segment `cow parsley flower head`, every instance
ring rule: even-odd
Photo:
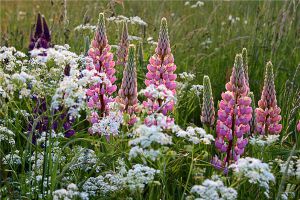
[[[265,194],[268,198],[269,196],[269,191],[270,185],[269,187],[270,182],[275,182],[275,178],[273,174],[272,175],[271,170],[268,164],[264,163],[260,160],[255,158],[247,157],[246,158],[242,158],[238,160],[235,164],[231,164],[229,168],[233,169],[234,174],[240,177],[244,177],[248,179],[249,183],[252,183],[257,184],[261,187],[265,189]]]
[[[237,199],[237,192],[234,188],[226,187],[220,178],[220,177],[214,175],[211,179],[207,179],[200,185],[196,185],[192,187],[191,192],[192,193],[196,196],[196,199],[203,200],[232,200]]]

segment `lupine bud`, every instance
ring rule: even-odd
[[[255,100],[253,92],[249,92],[248,96],[251,98],[251,103],[252,113],[252,117],[250,123],[250,134],[254,133],[255,131],[256,122],[255,113],[256,106],[255,105]]]
[[[33,29],[31,30],[30,39],[29,49],[30,51],[36,48],[42,48],[46,49],[50,47],[51,46],[50,41],[51,43],[51,37],[49,29],[45,19],[43,15],[42,18],[39,12],[38,14],[37,21],[35,25],[35,31],[33,35]]]
[[[84,39],[85,46],[84,49],[84,55],[87,56],[88,56],[88,52],[90,45],[90,41],[88,36],[87,35]]]
[[[281,132],[282,126],[283,125],[279,124],[279,123],[281,119],[281,115],[280,114],[281,110],[277,105],[276,94],[274,82],[273,66],[271,62],[268,62],[266,66],[266,70],[265,74],[264,85],[262,93],[261,98],[258,103],[259,108],[256,108],[256,123],[257,121],[256,131],[260,134],[264,135],[265,134],[278,134]]]
[[[299,119],[297,126],[297,130],[300,134],[300,121]]]
[[[98,48],[100,51],[107,46],[108,42],[106,34],[105,20],[104,15],[103,13],[100,13],[99,16],[97,29],[95,34],[94,39],[92,43],[92,45],[94,48]]]
[[[171,52],[168,33],[166,18],[161,19],[161,27],[159,35],[158,44],[156,50],[156,54],[149,59],[149,63],[147,67],[148,71],[145,82],[146,86],[147,86],[145,96],[149,99],[143,103],[144,107],[148,109],[148,114],[161,113],[165,116],[167,116],[169,111],[173,110],[175,102],[174,101],[174,96],[176,92],[176,85],[175,80],[177,76],[174,72],[176,70],[176,66],[174,63],[174,58]],[[145,123],[148,125],[152,124],[156,124],[153,119],[149,120],[149,116],[145,120],[145,121],[151,121],[151,123]],[[175,120],[171,119],[166,120],[171,123]],[[156,90],[156,92],[153,91]]]
[[[127,23],[125,22],[124,21],[123,26],[121,38],[119,45],[119,47],[117,53],[117,64],[119,65],[123,65],[125,68],[125,65],[127,61],[128,52],[129,44],[128,32]]]
[[[243,61],[243,65],[245,77],[245,82],[248,87],[249,87],[249,81],[248,66],[248,56],[247,49],[245,48],[243,48],[242,53]]]
[[[137,95],[137,77],[135,59],[134,55],[135,53],[135,49],[134,45],[130,45],[129,50],[128,62],[127,62],[123,72],[123,76],[121,88],[119,91],[119,96],[116,101],[123,105],[124,109],[124,112],[129,114],[130,116],[129,124],[131,125],[135,123],[136,122],[136,118],[135,114],[137,111],[137,100],[138,102]]]
[[[250,122],[252,116],[251,99],[248,95],[248,87],[245,82],[244,72],[243,67],[242,55],[238,54],[235,58],[235,61],[230,80],[226,85],[227,92],[222,94],[222,99],[219,104],[218,118],[216,127],[217,137],[215,141],[215,145],[217,149],[221,152],[226,153],[222,165],[226,169],[233,160],[237,160],[243,153],[245,147],[249,141],[243,136],[250,131],[249,121]],[[215,156],[213,163],[220,163],[220,159],[219,162]]]
[[[115,63],[113,60],[113,55],[110,51],[111,48],[108,42],[106,35],[106,31],[105,26],[104,17],[103,13],[100,13],[99,17],[98,26],[94,38],[91,42],[91,46],[88,52],[88,57],[92,59],[92,62],[87,62],[86,69],[91,71],[92,70],[96,71],[93,78],[100,81],[90,86],[86,93],[88,98],[87,99],[88,103],[87,104],[90,109],[97,110],[99,111],[99,116],[103,117],[108,114],[109,108],[108,103],[115,101],[111,96],[113,92],[115,92],[117,88],[114,84],[116,80],[115,73],[115,68],[114,70]]]
[[[203,83],[204,88],[203,89],[203,102],[202,109],[201,120],[203,124],[207,124],[209,126],[213,126],[215,121],[215,115],[213,98],[212,93],[211,85],[210,80],[208,76],[204,76]]]
[[[162,18],[161,23],[159,36],[158,43],[156,50],[156,54],[161,58],[163,59],[163,57],[171,53],[171,51],[168,32],[167,22],[166,18]]]
[[[139,52],[137,52],[139,65],[140,67],[143,66],[144,62],[144,58],[143,45],[142,41],[140,41],[139,44],[137,51]]]

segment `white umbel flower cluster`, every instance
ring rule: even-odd
[[[0,144],[3,141],[7,142],[11,145],[14,145],[15,143],[15,139],[14,141],[15,134],[9,129],[8,128],[1,125],[0,126]]]
[[[62,189],[56,190],[52,193],[53,197],[53,200],[70,200],[79,198],[83,200],[88,200],[88,194],[84,192],[79,192],[78,189],[77,185],[76,185],[73,183],[72,183],[67,186],[67,189]]]
[[[289,163],[280,159],[275,159],[275,161],[280,167],[280,172],[283,174],[285,174],[285,172],[288,177],[296,177],[299,181],[300,179],[300,156],[292,156]],[[287,169],[287,174],[286,172]]]
[[[223,183],[218,176],[212,176],[212,178],[211,179],[207,179],[201,184],[203,185],[196,185],[192,187],[191,192],[192,193],[196,196],[196,200],[233,200],[237,198],[237,192],[235,189],[227,187]]]
[[[276,143],[279,139],[279,136],[281,135],[261,135],[257,136],[254,136],[250,138],[249,142],[251,145],[255,145],[261,147],[269,146]]]
[[[173,133],[174,131],[177,137],[179,137],[184,138],[190,142],[194,143],[192,144],[197,144],[202,143],[207,145],[211,144],[214,140],[214,139],[213,135],[209,134],[207,134],[205,130],[202,128],[198,127],[194,127],[188,126],[190,127],[187,127],[186,131],[183,130],[178,127],[178,128],[173,129]]]
[[[105,196],[109,195],[109,194],[124,190],[128,190],[132,192],[138,191],[142,192],[147,184],[151,183],[154,180],[155,176],[159,171],[144,165],[138,164],[133,165],[127,172],[125,164],[123,160],[119,159],[119,164],[116,172],[107,172],[106,174],[95,177],[90,177],[83,185],[83,190],[91,196],[97,196],[95,195]]]
[[[171,145],[172,143],[172,137],[162,131],[164,129],[159,126],[153,126],[149,127],[145,125],[140,125],[139,127],[135,129],[132,135],[133,135],[133,139],[129,141],[129,145],[132,146],[132,147],[129,153],[129,158],[131,159],[136,157],[140,155],[144,157],[148,158],[152,160],[156,160],[156,159],[160,154],[161,153],[159,148],[154,150],[153,145],[157,146],[157,144],[160,146]]]
[[[269,196],[269,191],[270,185],[269,187],[270,182],[275,182],[275,178],[273,174],[272,174],[268,164],[264,163],[260,160],[255,158],[247,157],[246,158],[242,158],[238,160],[235,164],[229,165],[231,166],[228,168],[232,168],[234,172],[234,174],[240,177],[244,177],[248,179],[249,183],[252,183],[257,184],[261,187],[265,189],[265,194],[268,198]]]

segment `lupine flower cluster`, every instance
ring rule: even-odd
[[[242,57],[239,53],[235,58],[235,62],[230,80],[226,85],[227,92],[222,93],[222,99],[219,104],[218,119],[216,128],[217,136],[215,143],[216,146],[219,151],[226,154],[223,161],[219,160],[216,156],[211,162],[218,168],[228,167],[232,160],[237,161],[240,156],[244,153],[244,149],[248,142],[247,138],[244,138],[244,134],[248,133],[250,129],[249,123],[252,117],[251,99],[248,95],[248,88],[245,83],[245,79],[243,67]]]
[[[129,38],[127,24],[125,21],[123,24],[123,26],[121,38],[119,45],[119,47],[117,53],[117,59],[118,57],[117,64],[120,65],[121,65],[125,67],[125,65],[127,61],[128,56],[129,42]]]
[[[175,80],[177,76],[173,73],[176,69],[176,65],[174,63],[174,58],[171,52],[167,26],[167,22],[164,17],[161,22],[160,32],[158,42],[156,49],[156,54],[151,57],[147,66],[148,72],[146,75],[145,83],[149,90],[151,90],[150,88],[156,89],[165,94],[171,93],[171,94],[175,95],[176,91],[176,85]],[[172,111],[174,107],[174,100],[165,101],[157,96],[154,96],[152,92],[148,92],[150,93],[145,94],[148,99],[149,100],[142,103],[148,110],[148,114],[159,112],[167,115],[169,111]],[[147,124],[151,125],[154,123],[149,123]],[[146,121],[150,121],[147,119],[146,117]]]
[[[47,49],[48,48],[51,46],[51,38],[50,31],[47,24],[45,19],[43,15],[42,18],[40,13],[38,13],[37,21],[35,25],[32,29],[31,31],[30,38],[29,50],[31,50],[41,48]],[[33,30],[35,27],[35,31],[33,34]]]
[[[129,115],[128,125],[133,125],[137,120],[135,113],[138,112],[138,106],[137,101],[138,103],[137,94],[138,96],[137,89],[137,77],[135,59],[134,55],[135,53],[135,49],[133,45],[129,47],[129,56],[128,61],[125,66],[123,73],[122,85],[119,91],[119,98],[118,96],[116,100],[121,106],[121,110],[125,113]]]
[[[93,79],[97,80],[97,82],[93,84],[89,88],[86,93],[88,98],[88,106],[92,111],[90,118],[90,122],[93,124],[98,122],[99,119],[108,115],[109,113],[109,108],[108,104],[115,100],[111,97],[112,93],[116,91],[117,87],[114,83],[116,81],[114,65],[115,67],[115,63],[113,60],[113,55],[110,51],[110,46],[107,39],[106,32],[104,14],[100,13],[99,17],[98,26],[94,38],[91,43],[91,47],[88,52],[88,56],[92,59],[92,62],[87,62],[86,70],[95,70],[95,73]]]
[[[264,135],[265,134],[277,134],[281,133],[282,125],[278,123],[280,122],[281,118],[280,112],[281,110],[277,105],[276,94],[274,82],[273,66],[271,62],[268,62],[266,66],[266,70],[265,74],[264,85],[262,93],[261,98],[258,103],[259,107],[255,109],[256,115],[256,123],[257,121],[256,131],[260,134]]]
[[[215,118],[214,103],[212,93],[211,85],[210,80],[208,76],[204,76],[203,83],[203,104],[202,108],[201,121],[202,123],[212,127],[213,125],[214,127]]]
[[[300,121],[299,119],[297,126],[297,131],[300,132]]]

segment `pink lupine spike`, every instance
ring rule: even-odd
[[[235,56],[235,61],[230,80],[226,85],[227,91],[222,94],[222,99],[219,104],[218,118],[217,123],[216,130],[217,134],[216,143],[216,148],[221,152],[225,152],[226,154],[222,163],[222,167],[225,168],[231,164],[232,160],[237,160],[243,152],[248,140],[244,138],[244,135],[249,132],[250,128],[249,123],[252,117],[251,98],[247,96],[249,89],[245,82],[245,78],[243,66],[242,56],[243,55],[239,54]],[[220,164],[220,161],[216,156],[212,162],[214,165],[215,163]],[[220,168],[220,165],[215,167]]]
[[[147,67],[148,71],[145,82],[146,86],[147,86],[145,94],[147,98],[147,102],[143,102],[144,107],[146,107],[148,115],[158,113],[164,115],[166,119],[166,123],[173,123],[175,120],[167,116],[174,108],[174,96],[176,93],[176,82],[175,82],[177,75],[173,73],[176,69],[176,65],[174,63],[174,58],[171,52],[169,38],[168,33],[167,22],[164,17],[161,22],[159,37],[157,47],[155,51],[156,53],[149,59],[149,63]],[[145,120],[145,124],[148,126],[159,124],[154,116],[148,116]]]
[[[163,60],[163,58],[167,55],[171,53],[170,43],[169,38],[168,31],[167,22],[166,18],[162,18],[161,23],[159,36],[158,43],[156,50],[156,54]]]
[[[300,121],[299,119],[297,126],[297,130],[300,134]]]
[[[129,50],[128,62],[126,64],[123,72],[123,76],[121,88],[119,91],[119,96],[116,101],[121,104],[124,109],[124,112],[129,114],[130,115],[129,124],[132,125],[136,122],[136,118],[135,113],[137,110],[137,100],[138,102],[137,95],[137,79],[136,66],[134,54],[135,54],[135,49],[134,45],[130,45]]]
[[[116,78],[114,74],[116,69],[114,69],[115,63],[113,60],[113,55],[110,51],[110,46],[107,39],[106,34],[105,22],[103,13],[99,14],[98,26],[96,31],[95,36],[91,43],[90,49],[88,51],[88,57],[91,58],[92,62],[87,62],[86,69],[90,71],[92,70],[96,70],[93,78],[99,79],[99,82],[94,84],[90,86],[86,93],[88,97],[87,102],[89,108],[94,111],[98,111],[97,116],[99,116],[99,119],[109,114],[109,110],[108,103],[115,101],[111,96],[116,90],[118,88],[114,84]],[[95,117],[90,118],[92,124],[96,122]],[[95,113],[92,115],[95,116]]]
[[[204,76],[203,83],[204,88],[203,89],[203,102],[202,109],[201,120],[203,124],[207,124],[209,126],[213,126],[215,121],[215,115],[213,98],[212,93],[211,85],[210,80],[208,76]]]
[[[122,33],[120,42],[119,44],[119,48],[117,52],[117,59],[118,57],[117,64],[120,65],[121,65],[125,67],[125,64],[127,60],[128,54],[129,43],[128,32],[127,23],[125,22],[124,21],[123,26]]]
[[[100,13],[99,16],[97,29],[95,33],[94,40],[92,43],[92,45],[100,50],[100,51],[107,46],[108,42],[106,34],[105,20],[104,15],[103,13]]]
[[[256,131],[260,134],[264,135],[265,134],[278,134],[281,132],[282,126],[279,122],[280,122],[281,118],[280,113],[281,111],[279,107],[277,106],[276,93],[274,81],[273,66],[271,62],[269,61],[266,66],[266,70],[265,74],[264,85],[262,93],[261,98],[258,102],[259,107],[255,109],[256,115]]]

